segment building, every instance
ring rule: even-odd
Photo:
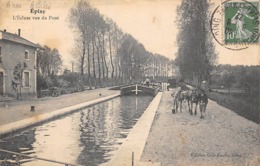
[[[37,50],[39,47],[35,44],[21,37],[21,31],[22,30],[18,29],[18,34],[13,34],[6,31],[7,30],[1,31],[0,29],[0,96],[4,96],[13,97],[19,99],[32,98],[37,96],[37,89],[36,84],[37,86],[36,70]]]

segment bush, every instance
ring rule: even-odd
[[[46,89],[48,88],[48,84],[46,80],[43,76],[39,75],[37,75],[37,90]]]

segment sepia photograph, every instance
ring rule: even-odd
[[[0,0],[0,166],[256,166],[260,165],[260,83],[259,0]]]

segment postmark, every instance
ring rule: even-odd
[[[250,2],[243,0],[226,0],[217,5],[213,12],[211,16],[210,24],[211,28],[211,32],[213,36],[217,43],[224,47],[228,49],[235,50],[242,50],[248,48],[252,44],[259,44],[259,2]]]

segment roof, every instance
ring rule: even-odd
[[[16,34],[14,34],[0,30],[0,34],[3,34],[1,35],[0,36],[0,40],[3,39],[1,40],[6,40],[21,44],[37,48],[39,48],[39,46],[33,43],[28,40],[27,40]]]

